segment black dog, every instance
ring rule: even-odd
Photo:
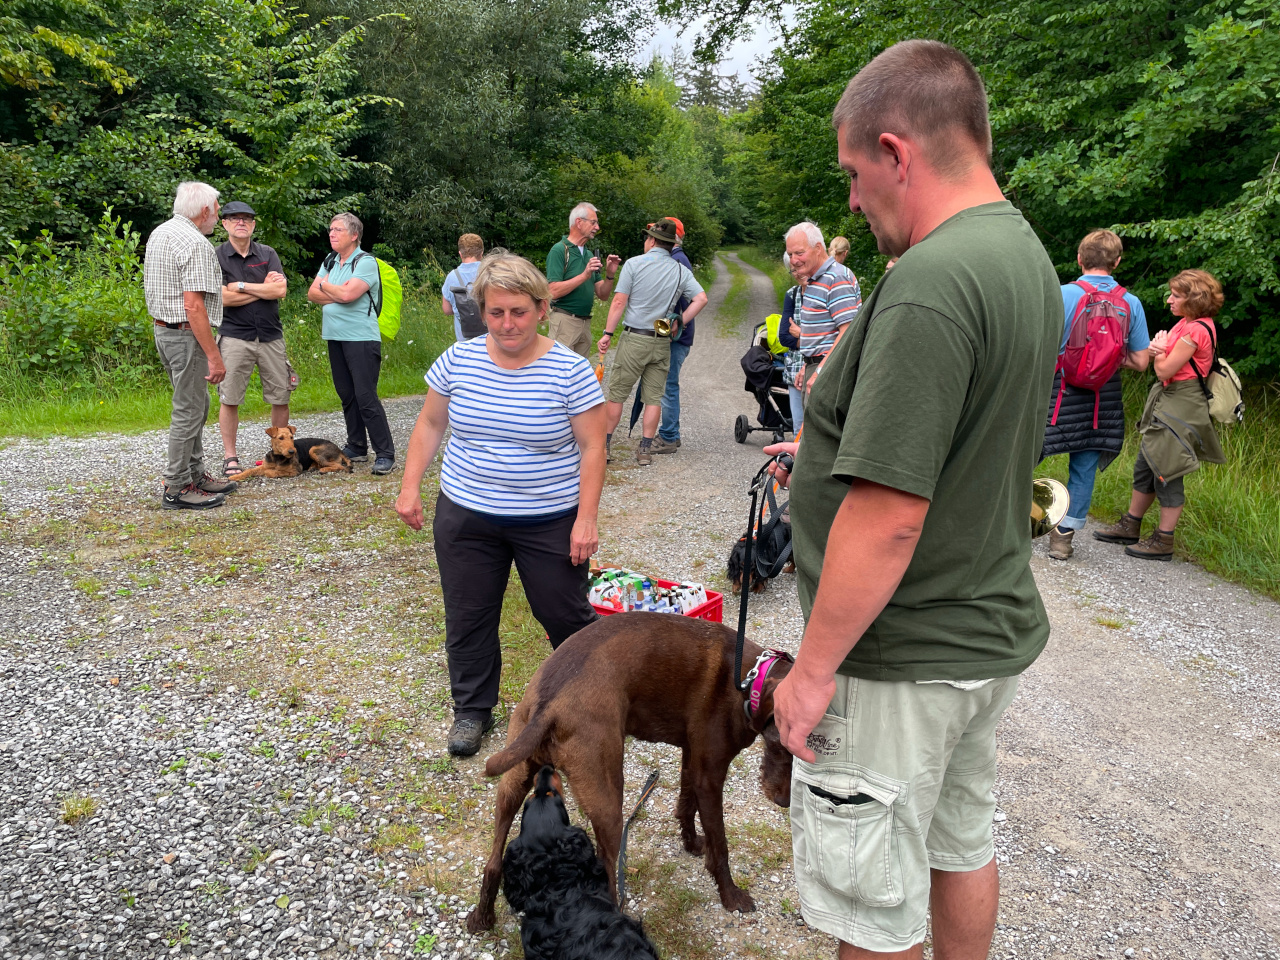
[[[542,766],[531,797],[524,803],[520,835],[508,845],[502,860],[504,893],[513,910],[524,912],[520,935],[527,960],[657,960],[658,954],[638,922],[622,914],[613,901],[607,873],[584,829],[571,826],[553,766]]]
[[[789,503],[778,510],[770,493],[769,500],[774,510],[773,518],[759,526],[761,530],[754,548],[749,581],[751,593],[759,593],[765,590],[770,579],[781,573],[794,573],[794,563],[790,560],[791,548],[791,526],[789,518]],[[732,585],[732,592],[736,595],[742,591],[748,532],[733,547],[727,560],[727,576]]]

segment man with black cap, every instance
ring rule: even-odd
[[[707,303],[707,296],[689,269],[673,260],[671,253],[678,240],[676,224],[667,217],[645,229],[644,255],[628,261],[623,265],[598,349],[604,353],[615,338],[619,341],[608,389],[606,407],[607,445],[622,415],[623,405],[638,380],[644,407],[641,442],[635,458],[642,465],[651,465],[653,440],[657,431],[670,363],[670,337],[658,334],[654,322],[672,313],[683,296],[690,302],[680,315],[684,324],[691,322]]]
[[[245,202],[235,200],[222,208],[222,224],[229,237],[216,251],[223,275],[224,317],[218,342],[228,373],[219,386],[220,409],[219,424],[224,446],[223,473],[230,475],[242,469],[237,453],[238,412],[255,366],[258,370],[265,402],[272,406],[271,423],[274,428],[289,425],[289,397],[298,380],[287,360],[278,303],[287,293],[287,282],[275,249],[251,239],[256,226],[256,212]]]

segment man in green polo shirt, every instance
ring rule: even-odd
[[[621,262],[619,255],[610,254],[604,265],[605,276],[601,276],[601,262],[598,252],[590,250],[590,244],[600,229],[598,210],[591,204],[584,202],[574,207],[569,216],[569,232],[551,248],[546,263],[546,271],[552,299],[548,321],[550,337],[587,358],[591,348],[591,317],[594,299],[608,300]]]
[[[797,885],[806,922],[840,938],[840,958],[920,958],[931,907],[934,955],[959,960],[986,958],[994,930],[999,893],[992,836],[996,722],[1014,697],[1018,677],[1044,649],[1050,627],[1029,566],[1031,493],[1063,318],[1056,271],[1030,226],[1002,195],[989,166],[991,142],[983,82],[962,53],[935,41],[906,41],[884,51],[853,78],[833,115],[841,166],[851,177],[850,208],[864,213],[882,254],[897,258],[819,370],[806,406],[803,442],[765,448],[796,454],[790,510],[799,589],[807,624],[794,668],[775,690],[775,717],[782,741],[795,756],[791,810]]]

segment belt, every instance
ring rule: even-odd
[[[657,337],[657,332],[651,329],[649,330],[640,329],[625,325],[624,324],[623,329],[628,332],[637,335],[651,337]]]
[[[169,329],[175,329],[190,330],[191,328],[190,323],[185,321],[178,323],[169,323],[155,319],[154,324],[157,326],[165,327]]]
[[[582,320],[589,321],[592,319],[591,315],[583,315],[575,314],[563,309],[556,307],[552,307],[553,311],[561,313]]]
[[[826,358],[826,354],[821,355],[805,356],[804,355],[803,360],[806,365],[810,365],[820,363]]]

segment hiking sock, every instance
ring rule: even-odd
[[[606,436],[606,455],[608,456],[610,452],[611,447],[612,433],[608,433]]]
[[[642,438],[640,445],[640,451],[646,451],[650,449],[653,442],[653,438]]]
[[[1174,537],[1174,530],[1165,530],[1157,528],[1158,532],[1162,535],[1170,537]]]

